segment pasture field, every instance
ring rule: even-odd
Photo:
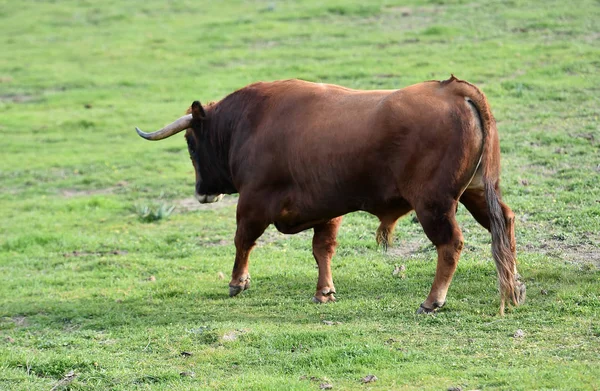
[[[0,1],[0,390],[317,390],[329,384],[336,390],[496,389],[501,390],[598,390],[600,386],[600,6],[598,0],[559,1],[523,0],[489,1],[460,0],[302,1],[14,1]],[[361,212],[345,217],[332,267],[338,302],[326,305],[311,304],[317,273],[311,251],[311,231],[288,237],[269,227],[251,256],[252,289],[229,299],[227,286],[233,262],[236,196],[228,196],[220,203],[201,207],[193,200],[194,176],[183,136],[152,144],[136,136],[134,125],[150,132],[179,117],[194,100],[212,101],[253,81],[296,78],[366,89],[399,88],[428,79],[446,79],[452,74],[477,84],[486,93],[498,122],[502,148],[504,198],[516,213],[519,270],[528,288],[526,304],[498,317],[499,299],[488,234],[461,206],[458,215],[466,243],[445,307],[435,315],[417,316],[414,312],[429,292],[435,268],[435,250],[411,215],[399,222],[394,247],[384,253],[375,243],[376,218]],[[378,380],[363,384],[366,375],[375,375]],[[393,270],[402,264],[406,269],[394,276]]]

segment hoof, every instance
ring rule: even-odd
[[[244,290],[245,290],[244,286],[229,286],[229,296],[232,297],[236,296],[237,295]]]
[[[235,285],[231,283],[229,285],[229,297],[233,297],[245,290],[248,290],[250,287],[250,276],[248,275],[247,277],[243,277],[239,279],[240,285]]]
[[[445,302],[441,304],[440,304],[436,302],[434,303],[433,304],[433,308],[429,308],[424,306],[423,302],[419,307],[416,312],[416,314],[432,314],[445,305]]]
[[[315,303],[320,303],[335,302],[335,298],[334,294],[336,293],[334,289],[326,288],[319,291],[318,290],[312,300]]]

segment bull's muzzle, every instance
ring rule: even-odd
[[[200,194],[196,193],[195,196],[197,200],[201,203],[214,203],[219,201],[223,198],[223,194],[214,195],[210,195]]]

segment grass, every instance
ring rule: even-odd
[[[328,382],[336,389],[599,389],[600,369],[600,132],[597,124],[600,113],[600,8],[597,1],[471,1],[467,0],[391,1],[342,1],[116,2],[0,2],[0,199],[0,389],[5,390],[98,390],[281,389],[314,390]],[[461,208],[458,215],[467,242],[444,309],[434,316],[415,316],[414,312],[429,290],[435,268],[434,251],[417,224],[409,216],[398,225],[395,247],[385,254],[375,247],[376,218],[359,212],[345,218],[333,267],[339,302],[332,305],[311,305],[316,279],[309,232],[287,237],[270,228],[251,257],[253,288],[238,298],[227,298],[227,284],[234,257],[235,196],[204,207],[193,202],[194,176],[182,137],[155,143],[144,142],[135,134],[134,125],[151,131],[180,116],[193,100],[214,101],[250,82],[294,77],[358,88],[398,88],[427,79],[447,79],[451,72],[480,86],[489,98],[502,136],[504,198],[517,214],[517,235],[520,270],[528,286],[528,303],[499,318],[495,271],[489,253],[489,235]],[[176,206],[154,222],[143,221],[136,206]],[[391,272],[400,264],[407,266],[402,279]],[[376,374],[378,381],[362,385],[362,377]],[[76,378],[59,383],[72,370]]]

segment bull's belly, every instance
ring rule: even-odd
[[[321,196],[310,196],[306,194],[292,198],[288,198],[273,220],[276,229],[285,234],[294,234],[308,229],[337,217],[357,211],[365,211],[377,216],[384,215],[393,210],[410,208],[409,203],[399,195],[395,194],[384,197],[382,192],[362,192],[358,194],[341,193],[327,197]]]

